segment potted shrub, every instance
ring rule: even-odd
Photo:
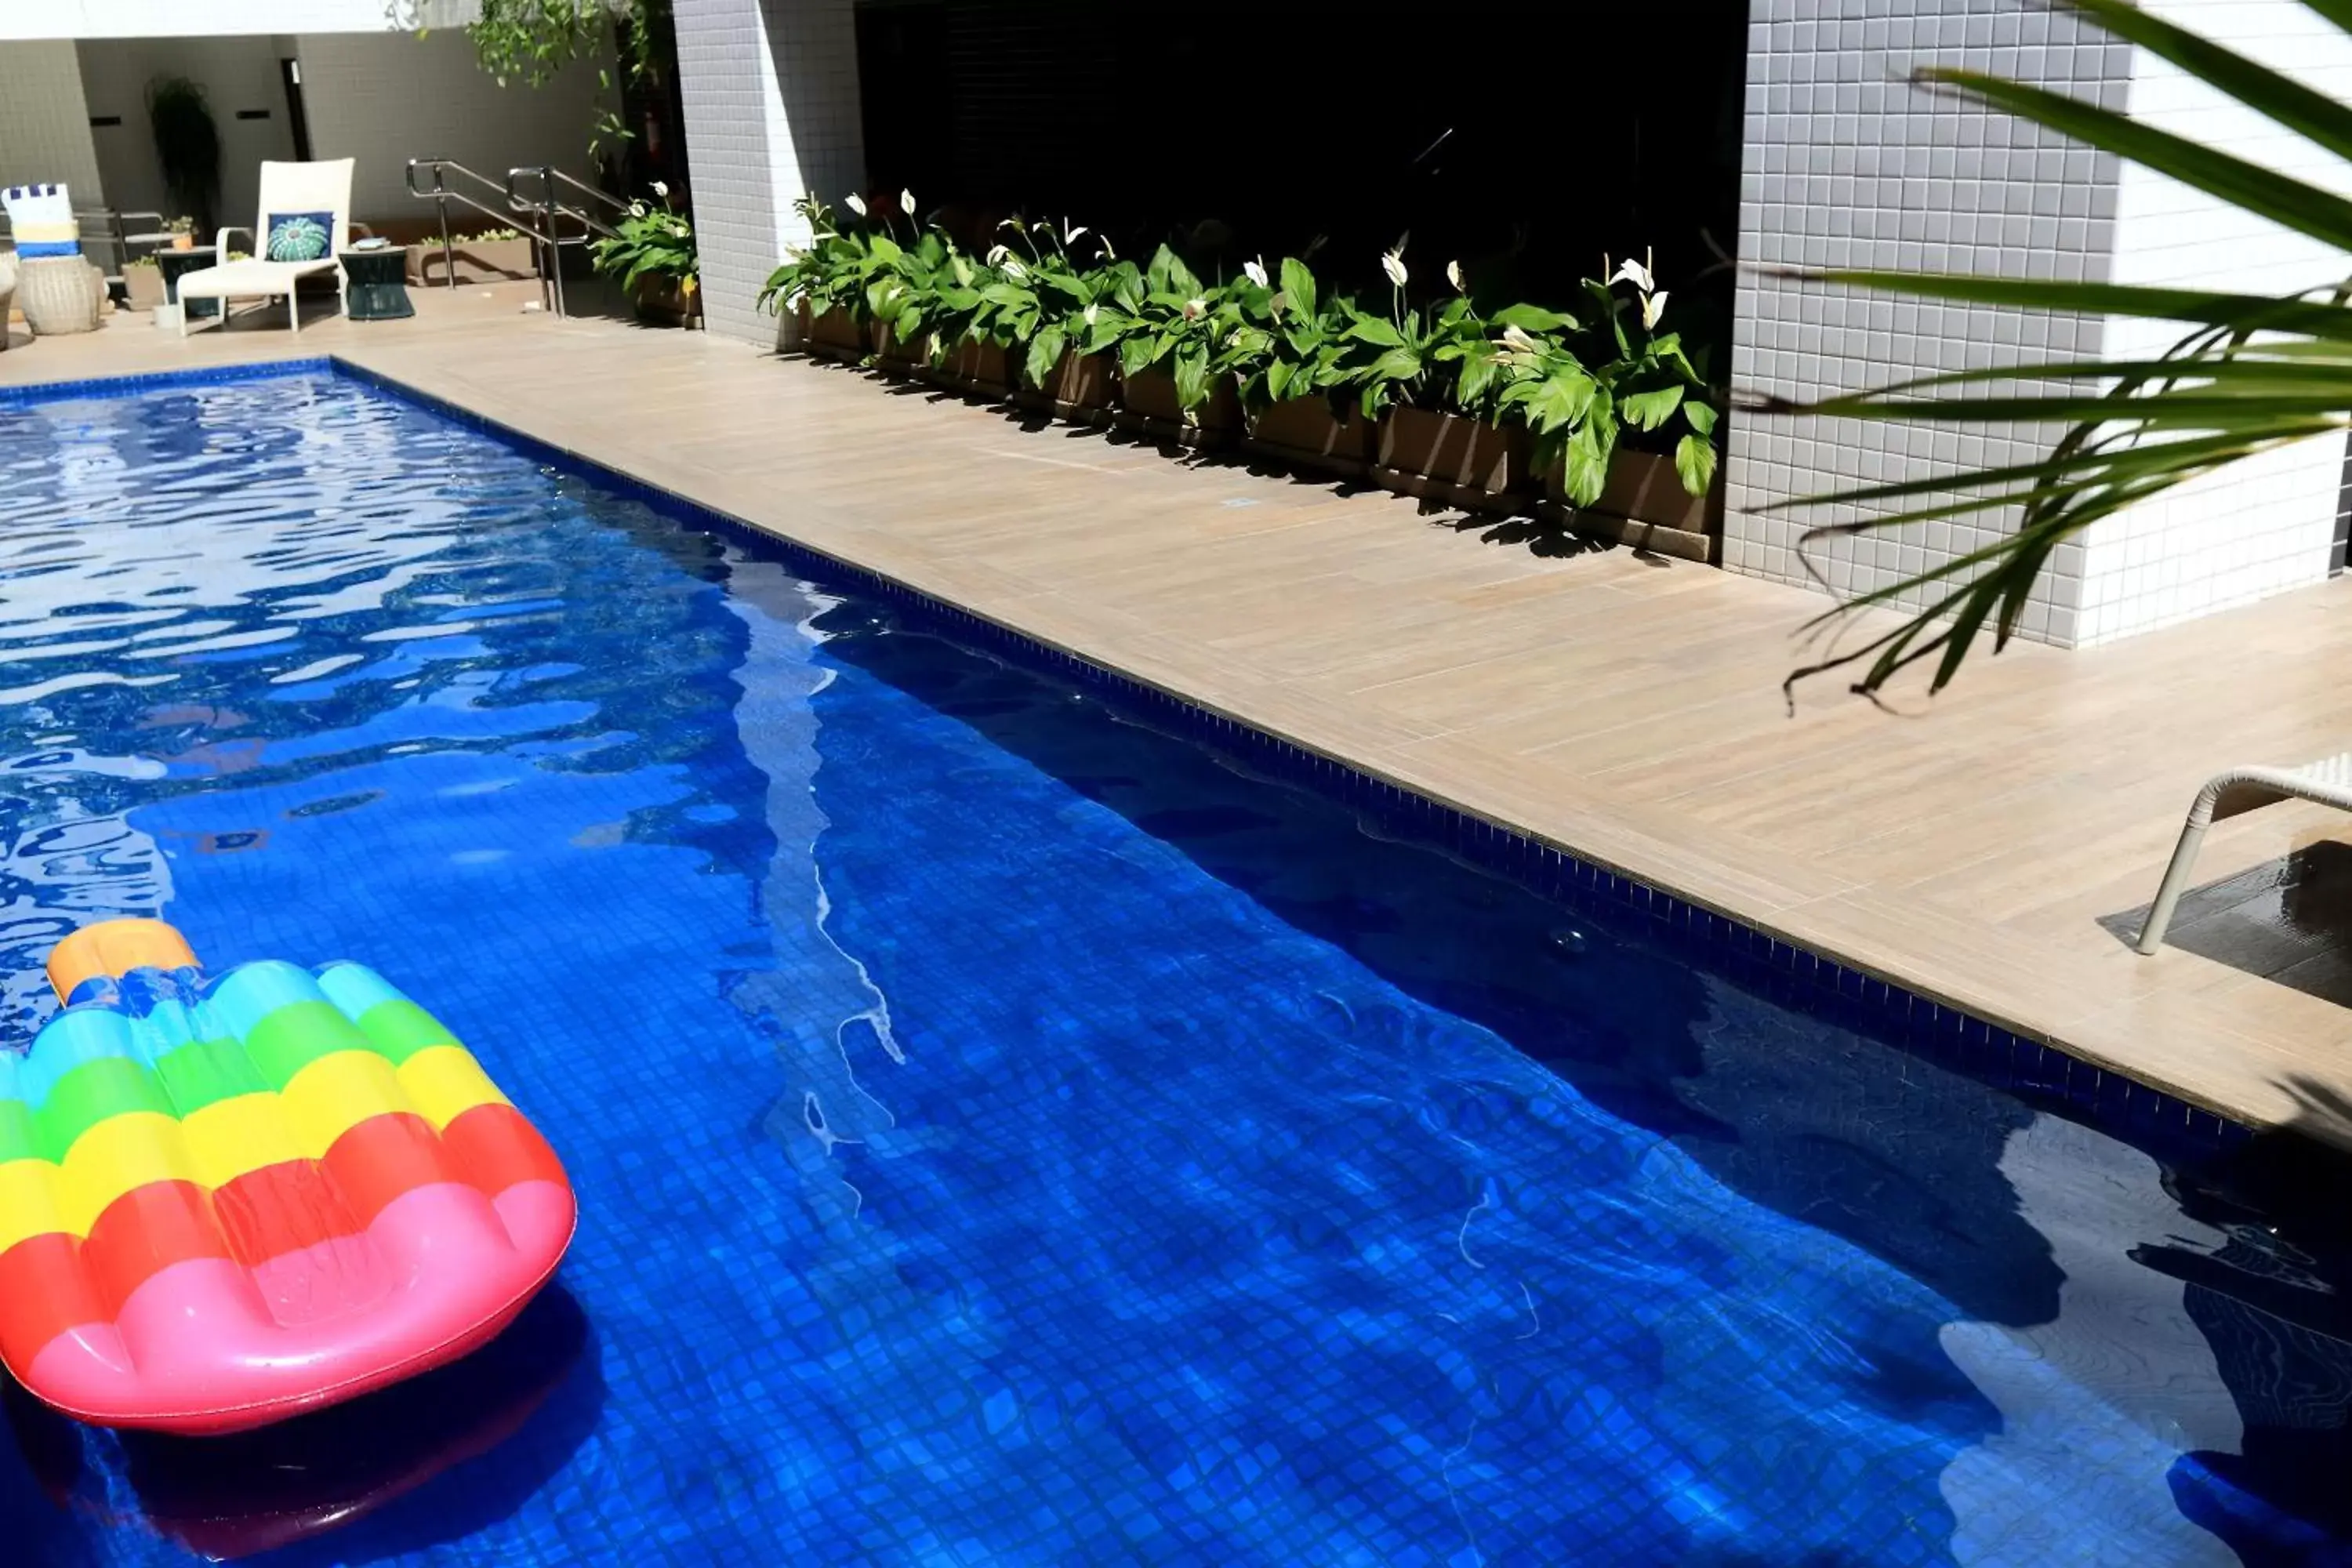
[[[700,320],[698,246],[689,219],[670,208],[667,185],[656,181],[652,187],[660,207],[634,200],[611,236],[596,242],[590,252],[594,268],[630,293],[638,319],[649,324],[688,327]]]
[[[1120,379],[1120,426],[1156,439],[1202,448],[1229,445],[1239,437],[1244,423],[1234,373],[1263,355],[1271,341],[1264,330],[1246,319],[1240,283],[1230,288],[1207,286],[1163,244],[1141,275],[1139,298],[1117,332]],[[1263,268],[1257,268],[1251,290],[1263,291]]]
[[[791,345],[814,355],[852,363],[862,363],[873,351],[873,326],[867,292],[870,286],[891,276],[904,250],[887,232],[874,228],[848,229],[837,224],[831,209],[813,195],[794,204],[813,232],[807,246],[792,247],[763,286],[758,301],[761,309],[791,312],[795,330]],[[868,214],[864,201],[854,194],[845,202],[861,222]]]
[[[176,251],[189,251],[194,247],[194,237],[195,220],[191,216],[180,216],[167,220],[164,230],[170,237],[170,247]]]
[[[1719,418],[1702,374],[1682,349],[1678,334],[1657,332],[1667,295],[1657,289],[1648,264],[1629,259],[1604,281],[1585,283],[1600,319],[1590,335],[1599,342],[1590,368],[1553,331],[1570,318],[1515,306],[1496,350],[1504,387],[1497,403],[1524,420],[1535,440],[1535,462],[1544,476],[1546,510],[1569,525],[1705,560],[1720,528],[1721,501],[1712,438]],[[1633,310],[1614,292],[1618,283],[1630,282],[1637,292]]]
[[[152,257],[133,258],[125,263],[123,270],[128,309],[149,312],[169,301],[160,266]]]
[[[1018,377],[1015,401],[1076,424],[1100,425],[1109,418],[1113,390],[1113,363],[1098,345],[1111,330],[1103,315],[1124,316],[1117,301],[1123,289],[1132,296],[1131,267],[1116,261],[1086,272],[1071,258],[1066,238],[1047,225],[1032,226],[1016,217],[1006,222],[1030,254],[1025,260],[1003,243],[992,247],[985,260],[994,275],[982,282],[972,330],[982,339],[1004,345]],[[1073,229],[1070,239],[1084,237],[1086,229]]]
[[[1515,510],[1526,502],[1528,445],[1524,430],[1492,420],[1497,366],[1482,321],[1464,291],[1458,265],[1446,268],[1456,297],[1428,311],[1406,307],[1403,297],[1409,276],[1400,247],[1381,258],[1391,286],[1391,312],[1384,318],[1341,300],[1349,353],[1339,374],[1358,389],[1360,411],[1379,422],[1372,478],[1386,489],[1468,509]]]
[[[1255,288],[1242,294],[1243,314],[1265,333],[1265,349],[1237,380],[1237,392],[1248,426],[1243,447],[1253,454],[1347,478],[1363,478],[1374,458],[1375,422],[1363,416],[1342,385],[1341,367],[1348,353],[1341,337],[1347,323],[1336,306],[1324,300],[1311,271],[1298,258],[1285,258],[1279,269],[1278,289],[1268,289],[1263,276],[1251,274]]]

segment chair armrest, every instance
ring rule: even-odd
[[[215,264],[225,264],[227,260],[230,248],[227,238],[229,235],[242,233],[247,236],[247,250],[251,251],[253,230],[238,226],[224,226],[215,230]]]
[[[374,232],[370,225],[355,220],[346,222],[346,241],[354,237],[373,238]]]

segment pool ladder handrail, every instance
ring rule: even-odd
[[[410,195],[436,202],[446,288],[457,289],[448,205],[454,201],[520,230],[533,243],[535,260],[543,258],[547,265],[541,268],[542,301],[559,316],[563,313],[558,252],[552,234],[529,218],[538,208],[517,199],[510,178],[505,184],[452,158],[411,158],[406,164],[405,180]],[[469,182],[483,194],[478,195],[462,185],[453,188],[447,178],[453,174]],[[420,189],[419,172],[429,175],[431,184]]]
[[[551,164],[516,166],[508,171],[505,187],[506,199],[515,210],[536,213],[541,220],[549,250],[545,275],[553,284],[552,308],[559,316],[565,314],[560,247],[587,246],[598,237],[616,237],[616,230],[598,216],[598,210],[586,204],[592,201],[616,215],[626,215],[630,204]],[[577,225],[577,232],[566,237],[565,224]],[[526,194],[524,187],[536,181],[536,194]]]

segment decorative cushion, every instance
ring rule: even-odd
[[[78,221],[73,216],[68,187],[60,184],[7,187],[0,192],[0,205],[7,213],[18,253],[25,258],[79,255]]]
[[[334,218],[331,212],[316,211],[269,215],[267,221],[263,252],[268,260],[282,262],[300,262],[324,259],[330,252]]]

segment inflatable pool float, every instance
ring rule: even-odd
[[[50,984],[67,1004],[24,1052],[0,1051],[0,1360],[33,1394],[68,1415],[99,1425],[197,1434],[239,1431],[353,1397],[457,1359],[495,1336],[546,1283],[569,1243],[577,1213],[569,1182],[551,1148],[442,1026],[370,969],[345,962],[310,970],[278,961],[250,962],[207,979],[179,932],[156,921],[118,921],[83,929],[58,944],[47,963]]]

